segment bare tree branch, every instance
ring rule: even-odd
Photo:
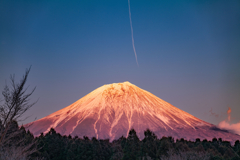
[[[29,155],[36,151],[36,147],[34,147],[35,143],[34,140],[30,143],[25,143],[23,139],[16,138],[23,134],[23,131],[19,128],[17,123],[26,111],[30,109],[37,102],[30,103],[30,97],[33,93],[37,87],[34,87],[28,94],[27,91],[29,87],[25,87],[28,76],[31,69],[31,65],[26,71],[19,83],[15,83],[15,75],[10,75],[10,82],[11,88],[6,84],[2,92],[3,98],[0,102],[0,155],[0,159],[6,159],[6,157],[16,157],[12,159],[22,159],[24,156],[26,160]],[[15,122],[15,127],[12,126]]]

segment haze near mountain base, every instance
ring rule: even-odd
[[[240,136],[220,129],[213,125],[197,118],[175,107],[169,103],[142,89],[128,82],[122,83],[115,83],[102,86],[93,91],[69,106],[38,120],[25,125],[36,137],[42,133],[47,133],[52,128],[53,128],[62,135],[69,135],[81,137],[86,136],[91,137],[95,137],[98,139],[110,139],[110,141],[120,138],[122,136],[127,137],[130,129],[134,128],[139,138],[144,139],[144,130],[149,129],[155,133],[160,138],[163,136],[171,136],[177,139],[183,138],[189,140],[195,140],[196,138],[212,140],[214,137],[233,142],[238,139],[240,139]]]

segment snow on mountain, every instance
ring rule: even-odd
[[[150,93],[128,82],[122,83],[114,83],[100,87],[90,93],[69,106],[31,123],[25,125],[36,137],[41,133],[47,133],[52,128],[53,128],[62,135],[69,135],[81,137],[86,136],[91,137],[95,137],[99,139],[108,139],[112,140],[120,138],[122,136],[127,136],[130,129],[134,128],[136,131],[140,139],[144,139],[144,132],[147,128],[154,132],[160,139],[163,136],[171,136],[177,139],[184,138],[190,140],[194,140],[197,138],[210,140],[215,137],[230,141],[232,142],[240,138],[240,136],[236,135],[220,129],[213,125],[197,118],[179,109]]]

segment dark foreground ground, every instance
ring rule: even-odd
[[[18,153],[28,153],[25,159],[35,159],[58,160],[135,160],[182,160],[186,159],[199,160],[220,160],[224,159],[228,160],[240,160],[240,143],[238,139],[233,146],[229,141],[222,141],[222,138],[217,139],[215,138],[210,141],[197,139],[194,141],[189,141],[182,139],[175,140],[171,137],[163,137],[159,140],[154,133],[149,130],[144,131],[145,138],[141,141],[137,136],[135,130],[131,129],[127,138],[123,137],[120,138],[111,142],[108,140],[99,140],[95,138],[90,139],[86,137],[81,138],[68,136],[63,136],[59,134],[52,128],[46,135],[41,134],[40,136],[35,138],[29,131],[26,132],[24,127],[19,128],[16,123],[13,127],[12,131],[9,131],[7,135],[10,137],[11,141],[1,148],[0,152],[0,156],[7,153],[9,148],[15,146],[15,148],[25,148]],[[18,151],[16,149],[10,152],[12,153]],[[26,150],[32,151],[30,153]],[[29,146],[31,147],[24,147]]]

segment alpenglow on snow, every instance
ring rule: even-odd
[[[128,82],[122,83],[115,83],[101,86],[69,106],[42,118],[24,126],[28,129],[36,136],[40,135],[42,133],[47,133],[52,127],[59,133],[63,135],[69,135],[81,137],[86,136],[90,137],[95,137],[98,139],[110,139],[110,141],[120,138],[122,136],[127,137],[130,129],[134,128],[140,140],[144,138],[144,130],[149,129],[155,133],[160,138],[163,136],[171,136],[176,139],[183,138],[189,140],[195,140],[196,138],[212,140],[214,137],[233,142],[238,139],[240,139],[240,136],[221,130],[214,125],[206,122],[195,117],[188,113],[177,108],[147,91],[140,88]]]

